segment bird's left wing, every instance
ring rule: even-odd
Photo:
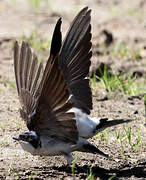
[[[91,10],[88,10],[88,7],[84,7],[78,14],[74,19],[69,29],[62,46],[61,49],[59,56],[59,64],[64,74],[65,79],[68,85],[70,90],[71,96],[70,100],[75,103],[74,107],[76,107],[80,109],[84,112],[88,114],[90,114],[90,112],[92,108],[92,94],[91,89],[89,85],[89,79],[88,77],[89,69],[91,62],[90,60],[92,55],[91,46],[92,46],[91,39],[91,22],[90,24],[91,18]]]

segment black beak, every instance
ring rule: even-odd
[[[19,141],[19,138],[15,137],[13,137],[14,140]]]

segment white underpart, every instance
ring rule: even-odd
[[[69,109],[69,112],[74,112],[75,114],[76,121],[77,127],[79,133],[79,137],[88,138],[93,137],[96,133],[94,132],[96,128],[96,126],[100,124],[100,119],[102,118],[98,118],[94,117],[93,118],[89,117],[88,116],[87,114],[83,112],[79,109],[74,107],[74,109],[73,107],[70,111]]]
[[[41,136],[41,147],[40,147],[36,149],[29,143],[28,142],[20,141],[20,143],[24,151],[26,151],[32,154],[33,155],[49,156],[62,155],[66,158],[68,166],[70,166],[72,162],[73,158],[71,154],[70,153],[77,150],[80,150],[84,144],[88,144],[89,142],[83,138],[79,138],[77,144],[73,144],[68,142],[68,143],[58,140],[51,138],[47,136]]]
[[[36,149],[29,143],[24,141],[20,141],[20,143],[24,151],[26,151],[32,154],[32,155],[36,155],[51,156],[60,155],[64,154],[65,156],[69,157],[70,161],[71,161],[71,159],[69,156],[69,153],[77,150],[81,148],[79,147],[82,147],[82,145],[88,143],[85,139],[81,138],[80,137],[77,143],[78,144],[73,144],[70,142],[66,142],[52,138],[48,136],[42,136],[40,137],[41,143],[41,147],[39,147]]]
[[[29,143],[24,141],[19,141],[20,144],[23,150],[28,152],[34,155],[35,155],[35,150],[33,146]]]
[[[86,139],[91,137],[95,135],[96,133],[96,128],[100,123],[100,119],[102,118],[91,118],[85,113],[83,113],[80,109],[76,108],[72,108],[69,112],[74,112],[75,114],[75,118],[79,135],[79,139],[77,143],[73,145],[71,142],[66,142],[52,138],[49,136],[42,136],[40,137],[41,143],[41,149],[40,147],[36,149],[29,143],[28,142],[20,141],[20,143],[23,149],[24,150],[31,153],[33,155],[42,155],[47,156],[62,155],[62,154],[67,158],[68,164],[69,165],[70,165],[72,161],[72,156],[69,154],[72,152],[80,149],[84,144],[88,144],[89,143]]]

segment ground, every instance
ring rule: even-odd
[[[0,3],[0,179],[131,179],[146,179],[146,135],[145,118],[144,95],[146,91],[146,4],[145,0],[129,0],[122,1],[118,0],[109,1],[107,0],[98,0],[86,1],[74,0],[67,1],[63,0],[49,1],[25,0],[21,1],[17,0],[9,1],[1,0]],[[93,52],[92,63],[90,71],[91,79],[91,85],[93,93],[93,110],[90,116],[107,117],[111,119],[129,119],[134,120],[128,124],[111,127],[89,140],[101,150],[113,157],[109,160],[98,155],[77,152],[73,153],[75,160],[71,169],[66,168],[66,162],[64,157],[35,157],[23,151],[18,143],[11,138],[23,131],[27,130],[24,123],[19,116],[19,103],[16,88],[13,67],[13,46],[15,38],[19,41],[26,40],[37,54],[40,60],[47,59],[49,52],[49,46],[55,22],[61,16],[63,21],[62,28],[63,36],[64,36],[70,23],[79,10],[88,5],[92,10],[92,36]]]

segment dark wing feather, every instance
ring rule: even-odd
[[[22,108],[20,109],[20,113],[22,117],[25,121],[29,130],[34,130],[40,135],[49,135],[65,141],[70,141],[75,143],[78,139],[78,135],[74,113],[68,111],[73,107],[73,103],[67,102],[69,97],[69,88],[65,82],[63,74],[59,67],[58,62],[58,55],[60,50],[61,44],[61,34],[60,30],[61,24],[61,19],[59,19],[56,25],[53,36],[52,40],[50,57],[47,62],[45,69],[42,75],[42,64],[38,65],[37,58],[36,56],[32,54],[30,49],[28,45],[23,41],[20,51],[17,41],[15,44],[14,51],[14,65],[15,71],[16,81],[18,92],[19,97]]]
[[[78,138],[78,134],[76,124],[74,113],[72,113],[66,112],[73,107],[72,103],[67,102],[69,97],[69,91],[64,79],[63,75],[60,69],[57,61],[55,61],[50,69],[49,65],[48,72],[49,76],[46,76],[44,81],[43,79],[41,80],[45,82],[44,83],[44,85],[42,89],[41,95],[39,99],[37,108],[36,113],[32,118],[32,122],[34,126],[34,130],[40,135],[49,135],[65,141],[70,141],[75,143],[76,142]],[[48,62],[50,61],[50,67],[53,61],[49,58]]]
[[[61,28],[61,22],[62,24],[61,17],[57,22],[54,32],[52,40],[51,49],[50,54],[54,56],[55,57],[58,53],[60,51],[62,40],[62,35],[60,30]]]
[[[20,98],[21,108],[20,113],[23,119],[25,120],[26,124],[29,124],[29,117],[33,112],[35,108],[38,97],[37,95],[35,98],[35,90],[38,86],[39,82],[40,84],[42,69],[42,65],[41,63],[38,65],[37,57],[33,54],[32,54],[30,49],[28,45],[24,42],[23,41],[20,49],[18,43],[19,42],[15,42],[14,49],[14,66],[16,82],[18,92],[19,100]]]
[[[91,48],[91,26],[90,21],[91,19],[90,14],[91,12],[87,7],[80,11],[80,12],[75,18],[71,25],[71,26],[67,34],[60,52],[59,59],[59,64],[64,74],[65,79],[69,87],[72,96],[71,100],[75,103],[75,107],[81,108],[82,110],[88,114],[89,114],[91,109],[92,109],[92,95],[91,90],[89,84],[89,80],[87,80],[87,77],[89,72],[89,68],[91,63],[90,60],[92,55]]]

